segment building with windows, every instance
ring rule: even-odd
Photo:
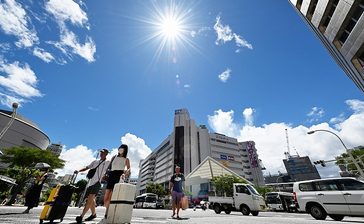
[[[302,18],[306,22],[330,53],[337,63],[352,81],[356,84],[358,88],[364,91],[364,19],[363,15],[364,7],[364,0],[290,0],[291,3]]]
[[[319,179],[321,178],[316,168],[312,163],[309,157],[307,156],[292,156],[287,159],[284,159],[283,162],[287,171],[287,172],[290,177],[291,181],[301,181],[306,180]]]
[[[59,157],[63,149],[64,145],[63,145],[59,143],[55,144],[57,143],[53,143],[47,147],[47,150],[51,151],[52,153],[58,157]]]
[[[174,110],[175,112],[173,132],[166,138],[162,142],[150,155],[139,163],[139,177],[137,185],[138,194],[145,193],[146,186],[149,182],[160,183],[168,190],[169,181],[174,171],[174,167],[178,164],[181,168],[181,172],[187,175],[197,167],[205,158],[209,156],[218,161],[236,173],[257,185],[264,185],[264,181],[262,173],[262,166],[257,153],[254,142],[250,141],[240,143],[235,139],[222,134],[214,133],[210,133],[204,124],[197,127],[194,120],[190,118],[189,112],[185,109]],[[209,183],[202,183],[197,186],[190,186],[190,189],[195,197],[201,191],[206,192],[209,188]]]
[[[29,120],[17,114],[14,121],[10,127],[4,135],[0,141],[0,149],[9,148],[19,146],[38,148],[44,150],[47,148],[50,143],[49,137],[42,131],[40,129],[36,124]],[[11,118],[12,111],[0,110],[0,131],[7,125]]]

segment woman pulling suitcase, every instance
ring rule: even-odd
[[[111,199],[113,190],[115,184],[120,182],[120,178],[125,179],[125,176],[129,176],[130,174],[130,161],[127,157],[128,150],[128,146],[125,144],[123,144],[119,146],[118,151],[118,155],[114,156],[111,161],[107,175],[108,176],[104,178],[107,180],[107,184],[104,199],[104,205],[106,208],[105,218],[107,218],[108,209],[110,204]],[[125,169],[126,166],[126,171]]]
[[[39,203],[39,200],[42,188],[47,178],[48,174],[48,168],[42,168],[44,169],[40,169],[40,171],[37,175],[35,179],[35,182],[28,191],[26,195],[25,202],[25,206],[27,206],[27,209],[23,212],[24,214],[29,213],[30,209],[34,208],[32,207],[37,207]]]

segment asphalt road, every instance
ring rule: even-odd
[[[318,224],[336,224],[341,222],[334,221],[329,218],[324,221],[320,221],[313,219],[310,215],[306,214],[271,212],[261,212],[258,217],[248,216],[244,216],[238,212],[232,212],[229,216],[223,213],[218,215],[211,210],[203,211],[199,209],[195,211],[189,209],[182,211],[180,215],[183,219],[183,220],[170,219],[171,211],[167,210],[139,209],[134,209],[133,214],[132,223],[189,223],[228,224],[232,223],[241,224],[309,224],[313,223]],[[42,207],[35,208],[28,214],[21,214],[21,212],[25,210],[25,207],[12,207],[0,206],[0,223],[3,224],[7,223],[18,224],[39,223],[39,217]],[[66,215],[62,223],[66,224],[75,223],[75,217],[80,214],[81,209],[74,207],[69,207]],[[103,223],[102,218],[105,211],[104,207],[98,207],[97,210],[98,217],[94,221],[88,222],[84,222],[85,224],[98,223]],[[364,223],[364,218],[345,217],[341,223]]]

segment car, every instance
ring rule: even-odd
[[[158,201],[157,199],[156,205],[156,209],[164,209],[165,207],[164,202],[163,201],[159,199]]]
[[[353,178],[329,178],[327,179],[320,179],[295,182],[293,185],[293,194],[297,209],[302,212],[310,213],[312,217],[318,220],[325,220],[327,216],[337,221],[341,221],[346,216],[357,216],[364,217],[364,182]]]

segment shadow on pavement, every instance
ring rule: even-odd
[[[10,213],[0,213],[0,216],[7,215],[11,215],[20,214],[24,214],[22,213],[8,212]]]

